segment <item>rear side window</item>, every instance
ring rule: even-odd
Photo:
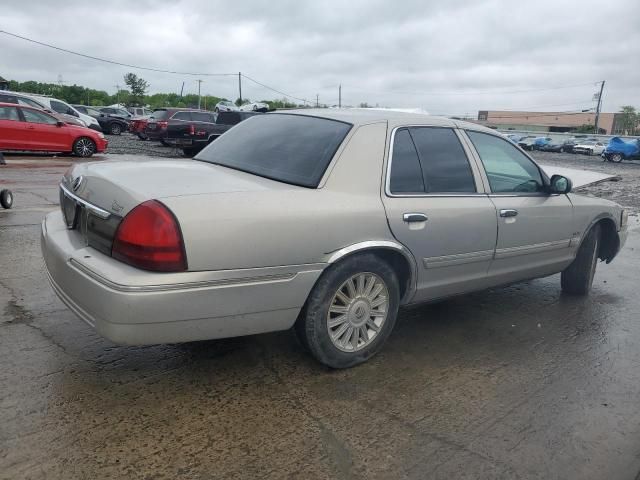
[[[472,171],[468,159],[460,142],[454,130],[450,128],[428,127],[411,127],[397,130],[394,137],[389,187],[391,193],[451,193],[462,192],[475,193],[476,189]]]
[[[18,102],[18,98],[12,95],[0,94],[0,102],[6,103],[10,103],[17,104]]]
[[[426,193],[476,192],[475,184],[472,171],[463,148],[454,130],[450,128],[422,127],[414,127],[409,130],[417,149],[422,168]]]
[[[329,119],[292,114],[268,114],[255,116],[240,123],[226,132],[200,152],[195,158],[204,161],[243,171],[275,180],[305,187],[316,188],[331,160],[353,125]]]
[[[390,178],[390,191],[395,194],[400,193],[425,193],[422,171],[416,149],[408,129],[400,129],[395,132],[394,138]]]
[[[191,119],[194,121],[200,122],[215,123],[213,116],[214,115],[204,112],[191,112]]]
[[[152,114],[152,118],[159,121],[166,120],[168,117],[168,111],[164,109],[159,109],[161,110],[154,110]]]
[[[18,121],[20,120],[17,109],[16,107],[0,106],[0,120],[7,120]]]
[[[190,121],[192,119],[192,115],[191,112],[176,112],[171,118],[174,120]]]

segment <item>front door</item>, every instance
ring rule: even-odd
[[[21,110],[25,120],[24,127],[27,134],[27,144],[29,149],[47,151],[65,151],[70,150],[68,134],[64,128],[58,127],[58,120],[50,115],[42,112],[26,108],[22,108]]]
[[[498,227],[498,237],[495,256],[489,271],[489,276],[494,278],[495,283],[502,283],[554,273],[562,269],[572,260],[574,252],[571,247],[573,216],[573,207],[567,196],[547,193],[543,175],[538,166],[510,142],[495,135],[474,131],[466,131],[467,135],[474,146],[483,165],[491,192],[490,197],[496,208]]]
[[[418,265],[417,291],[413,301],[418,302],[470,291],[482,287],[494,253],[497,226],[495,207],[484,191],[477,166],[474,161],[470,161],[455,129],[449,128],[415,126],[395,129],[392,136],[383,201],[393,235],[412,252]]]

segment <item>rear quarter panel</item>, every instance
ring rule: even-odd
[[[335,250],[367,240],[393,240],[379,195],[386,134],[386,123],[360,126],[349,138],[346,145],[328,170],[320,188],[314,189],[292,186],[288,188],[254,192],[235,192],[175,197],[161,199],[175,214],[181,225],[190,270],[215,270],[303,264],[325,262]]]

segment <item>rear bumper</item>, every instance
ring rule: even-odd
[[[324,264],[305,265],[210,272],[185,272],[174,274],[146,272],[121,263],[85,245],[77,232],[67,230],[60,212],[53,212],[46,217],[42,224],[41,247],[51,285],[58,296],[74,313],[104,336],[116,343],[126,345],[137,345],[180,342],[247,335],[287,329],[292,326],[311,289],[324,268]]]

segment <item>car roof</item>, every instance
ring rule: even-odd
[[[27,105],[18,104],[5,102],[0,102],[0,106],[5,107],[13,107],[26,109],[33,110],[53,116],[53,113],[47,112],[39,108],[34,107]]]
[[[267,113],[268,115],[279,114],[289,114],[320,117],[350,123],[357,126],[380,122],[387,122],[392,127],[407,125],[416,125],[435,126],[456,128],[461,128],[486,132],[501,136],[499,132],[481,125],[449,118],[424,114],[403,112],[387,109],[363,108],[334,109],[316,108],[304,109],[281,110]]]

